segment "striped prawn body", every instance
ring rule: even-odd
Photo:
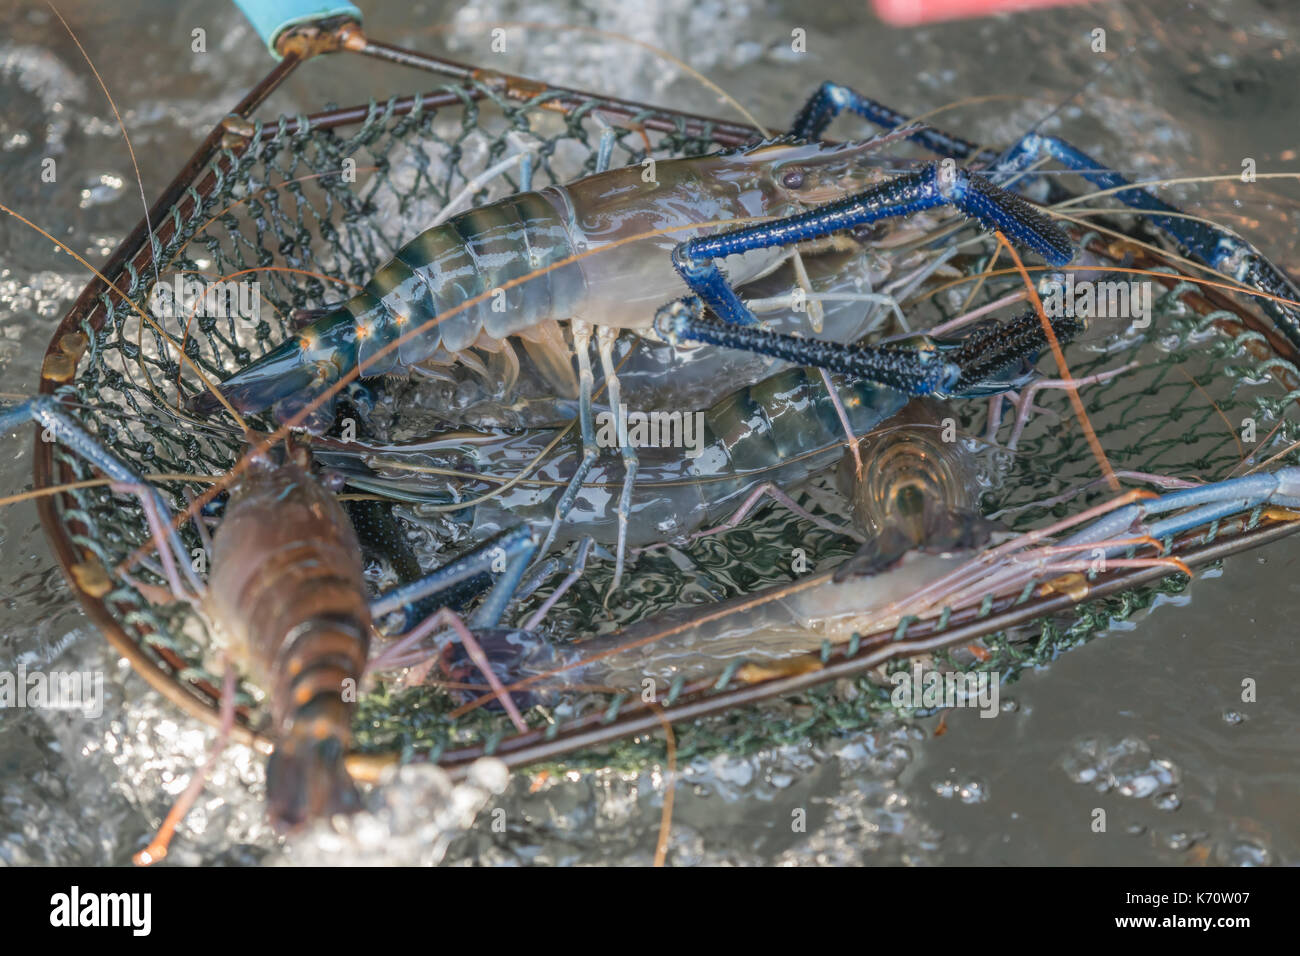
[[[373,275],[362,291],[222,383],[221,390],[236,409],[247,414],[272,408],[277,420],[286,421],[354,368],[363,377],[399,373],[419,366],[471,359],[471,349],[507,355],[508,378],[517,364],[508,337],[518,337],[537,368],[559,396],[571,397],[578,392],[571,351],[557,323],[574,319],[623,329],[648,330],[662,303],[688,291],[672,265],[672,251],[680,242],[718,229],[720,223],[785,215],[880,177],[860,159],[867,148],[859,144],[835,147],[781,141],[745,151],[659,162],[648,182],[646,168],[634,166],[598,173],[569,184],[516,195],[458,215],[417,235]],[[765,275],[789,256],[789,250],[767,248],[728,258],[728,273],[737,284]],[[300,424],[313,431],[327,426],[333,411],[325,402]],[[216,399],[204,394],[191,402],[198,411],[215,411]]]
[[[353,527],[335,498],[306,471],[306,457],[274,463],[266,452],[254,457],[235,485],[213,543],[212,570],[204,601],[207,615],[225,635],[230,656],[241,662],[255,682],[267,692],[270,715],[269,733],[276,746],[266,769],[269,817],[281,829],[292,829],[313,818],[356,809],[360,802],[344,763],[351,740],[352,702],[367,659],[371,627],[359,545]]]
[[[356,360],[365,375],[392,374],[441,354],[455,356],[477,346],[495,352],[509,335],[518,335],[544,359],[557,331],[552,319],[570,315],[584,303],[585,278],[578,264],[557,265],[573,255],[572,235],[550,196],[531,191],[461,214],[420,234],[400,250],[390,262],[378,270],[362,291],[343,306],[348,315],[339,317],[344,325],[353,324],[356,332]],[[461,310],[414,336],[406,333],[459,306]],[[511,284],[536,271],[537,276],[526,283]]]

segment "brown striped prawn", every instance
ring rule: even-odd
[[[397,373],[425,363],[444,364],[466,357],[470,348],[503,353],[517,337],[557,395],[575,397],[580,389],[571,362],[576,352],[581,376],[588,374],[588,350],[594,325],[613,333],[596,336],[607,378],[612,378],[611,346],[620,329],[649,334],[658,308],[685,290],[670,258],[674,246],[728,222],[787,216],[881,180],[884,173],[867,159],[881,144],[879,139],[837,146],[777,140],[750,149],[657,162],[651,183],[640,165],[599,172],[569,184],[526,192],[456,215],[411,239],[356,295],[222,382],[221,392],[241,414],[271,409],[279,422],[290,420],[309,404],[319,402],[299,424],[315,431],[333,418],[332,404],[320,396],[352,370],[364,377]],[[728,259],[729,275],[738,285],[767,275],[793,254],[794,248],[756,251]],[[216,397],[205,393],[191,401],[197,411],[217,410]],[[573,349],[566,343],[558,323],[573,319]]]

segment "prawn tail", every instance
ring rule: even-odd
[[[360,798],[346,768],[356,689],[368,651],[368,614],[362,618],[337,606],[297,625],[296,632],[280,649],[273,672],[277,680],[272,709],[277,728],[276,746],[267,767],[267,798],[270,818],[279,830],[291,830],[313,819],[359,810]],[[336,599],[340,578],[320,577],[308,593],[324,609]]]
[[[267,796],[270,819],[277,830],[284,832],[293,830],[310,820],[359,810],[361,804],[359,793],[345,766],[346,748],[344,741],[336,736],[318,738],[308,733],[295,733],[278,744],[267,765]]]
[[[310,432],[323,432],[334,419],[334,391],[340,379],[357,364],[357,320],[347,309],[338,309],[314,322],[274,349],[224,380],[217,388],[226,401],[240,414],[255,414],[271,409],[277,424],[290,423]],[[189,398],[188,407],[195,415],[211,415],[221,410],[223,404],[214,393],[206,391]]]

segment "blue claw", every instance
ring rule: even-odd
[[[88,461],[114,481],[142,485],[147,484],[142,477],[93,438],[64,410],[60,401],[54,395],[41,395],[18,403],[6,411],[0,413],[0,433],[6,433],[28,422],[34,422],[49,433],[50,437]]]
[[[1300,304],[1300,285],[1268,260],[1253,245],[1218,226],[1188,218],[1181,211],[1062,139],[1031,131],[1000,156],[990,150],[979,150],[973,143],[935,128],[921,127],[909,138],[938,155],[972,162],[998,183],[1027,172],[1039,159],[1052,158],[1101,189],[1114,189],[1116,199],[1134,208],[1167,215],[1152,215],[1149,221],[1173,239],[1185,255],[1225,274],[1266,295],[1261,306],[1296,349],[1300,349]],[[817,89],[797,115],[791,131],[802,138],[819,138],[833,119],[846,109],[889,131],[911,122],[906,116],[843,85],[827,82]]]
[[[718,263],[727,257],[755,250],[791,246],[877,221],[947,204],[976,219],[987,228],[1001,230],[1012,241],[1039,254],[1052,265],[1062,266],[1071,260],[1074,251],[1067,236],[1046,215],[1021,198],[964,169],[931,164],[918,173],[901,176],[861,192],[793,216],[684,241],[673,250],[673,264],[694,295],[659,310],[655,327],[667,341],[690,339],[727,347],[749,350],[874,381],[916,395],[947,394],[961,378],[962,369],[929,353],[891,348],[865,348],[781,335],[758,328],[757,319],[726,280]],[[705,304],[721,322],[703,318]]]
[[[986,227],[999,229],[1014,241],[1042,255],[1053,266],[1068,264],[1074,252],[1067,236],[1047,216],[1022,199],[963,169],[930,164],[921,172],[901,176],[851,196],[776,221],[747,226],[685,241],[673,250],[673,263],[688,286],[719,318],[734,325],[754,325],[758,321],[727,282],[717,262],[727,257],[759,249],[790,246],[893,217],[903,216],[945,204],[978,219]]]
[[[819,139],[833,119],[846,109],[866,119],[873,124],[887,130],[904,125],[910,121],[906,116],[845,86],[828,81],[822,84],[796,116],[791,129],[792,134],[803,139]],[[974,143],[938,129],[926,126],[920,128],[908,138],[939,155],[963,159],[977,153],[978,148]],[[987,150],[978,153],[980,160],[992,161],[996,156]]]
[[[750,326],[738,326],[702,316],[699,299],[692,297],[662,308],[656,320],[656,330],[669,341],[700,341],[723,347],[748,350],[798,364],[821,368],[884,385],[910,395],[920,396],[946,393],[960,378],[963,370],[933,351],[898,347],[845,346],[832,342],[777,333]]]

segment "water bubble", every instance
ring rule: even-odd
[[[1077,741],[1062,760],[1063,769],[1074,782],[1091,785],[1099,792],[1114,791],[1123,796],[1138,798],[1158,798],[1157,806],[1163,809],[1176,809],[1179,801],[1178,791],[1181,783],[1181,772],[1171,761],[1155,758],[1147,744],[1136,738],[1126,737],[1112,743],[1100,738],[1085,738]]]
[[[931,784],[933,791],[939,796],[946,799],[959,798],[963,803],[972,804],[985,802],[988,797],[986,787],[979,780],[971,780],[965,783],[960,783],[949,779]]]
[[[80,192],[79,207],[83,209],[105,204],[117,199],[124,189],[125,181],[120,175],[109,173],[103,173],[98,176],[88,179]]]
[[[1220,858],[1225,865],[1238,866],[1270,866],[1273,861],[1272,855],[1268,849],[1253,842],[1247,841],[1239,841],[1219,850],[1216,856]]]
[[[1177,793],[1171,792],[1167,792],[1156,795],[1152,800],[1157,809],[1172,811],[1178,809],[1181,804],[1181,800]]]
[[[351,865],[428,865],[440,862],[453,838],[470,829],[489,800],[503,791],[509,780],[509,773],[500,761],[485,757],[469,767],[464,783],[454,784],[444,770],[431,764],[413,764],[387,770],[380,783],[364,796],[364,809],[357,814],[318,821],[302,833],[289,839],[276,863],[303,865],[335,865],[345,861]]]
[[[793,774],[786,772],[772,772],[768,779],[772,786],[778,789],[785,789],[791,786],[797,778]]]

